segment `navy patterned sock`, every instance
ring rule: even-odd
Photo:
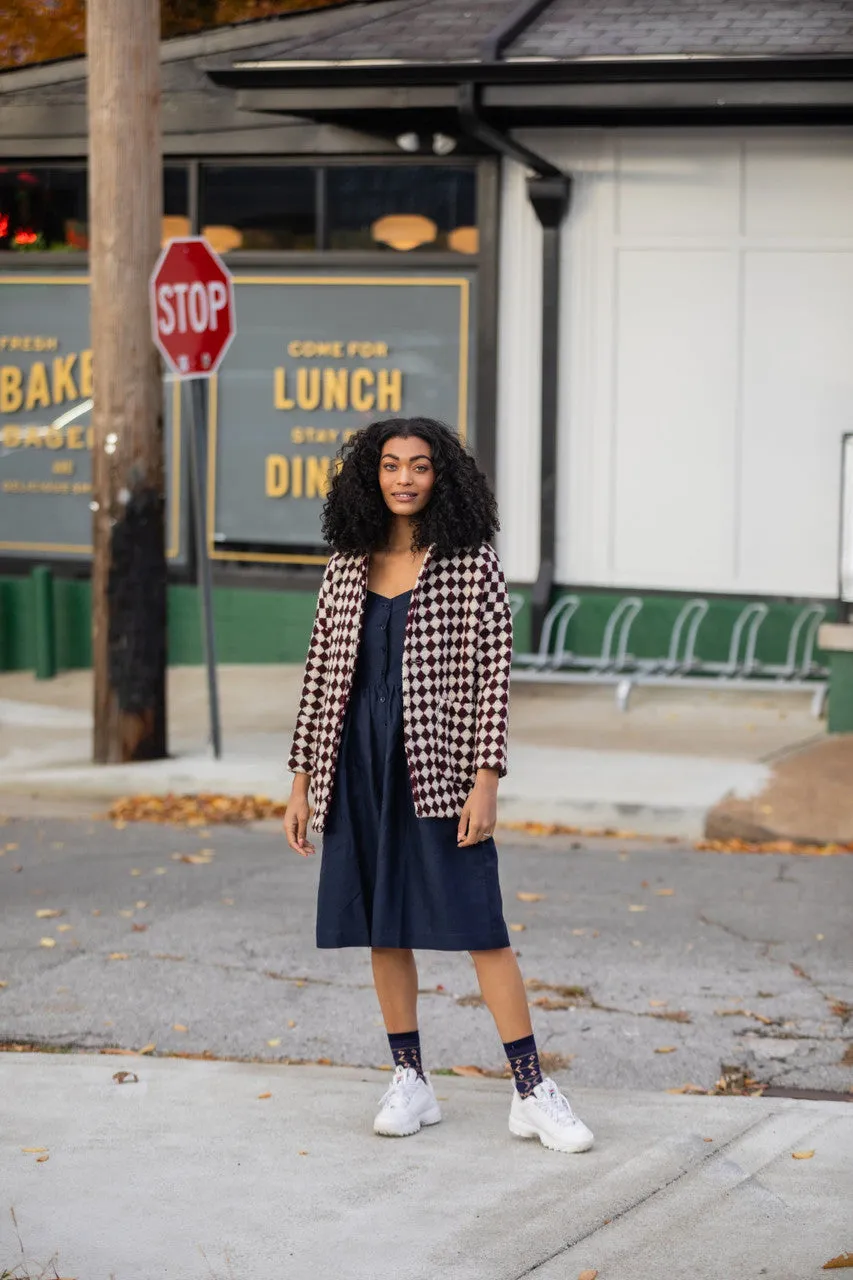
[[[530,1035],[504,1044],[505,1051],[515,1078],[516,1088],[522,1099],[531,1095],[534,1089],[543,1079],[534,1035]]]
[[[419,1031],[417,1030],[401,1033],[389,1033],[388,1038],[395,1065],[414,1069],[420,1078],[425,1080],[422,1064]]]

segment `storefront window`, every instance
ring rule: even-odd
[[[88,246],[87,179],[85,168],[36,167],[0,164],[0,252],[64,251],[85,250]]]
[[[477,250],[475,175],[471,169],[445,166],[407,165],[393,166],[330,167],[327,172],[328,247],[334,250],[449,251],[471,253]]]
[[[201,230],[213,247],[223,253],[231,249],[311,251],[316,247],[316,171],[309,167],[204,166],[202,176],[201,207]]]
[[[190,235],[192,231],[189,215],[189,177],[187,167],[179,165],[165,165],[163,176],[163,209],[162,238],[163,242],[174,237],[184,237]]]

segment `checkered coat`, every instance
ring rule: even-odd
[[[440,559],[429,547],[410,600],[405,632],[402,675],[405,749],[415,809],[418,817],[458,817],[481,768],[495,768],[501,777],[506,774],[509,687],[512,647],[512,619],[506,585],[497,553],[486,543],[478,549]],[[367,589],[369,556],[334,553],[328,562],[319,596],[289,764],[290,771],[310,773],[314,804],[313,827],[322,832],[329,808],[342,729],[357,660]]]

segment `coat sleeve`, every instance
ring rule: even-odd
[[[333,612],[333,584],[335,560],[334,555],[327,564],[319,594],[306,661],[300,701],[288,765],[291,772],[311,773],[313,769],[318,725],[326,684]]]
[[[490,547],[484,547],[484,571],[477,645],[477,717],[475,751],[477,769],[486,768],[496,769],[502,778],[507,772],[508,715],[510,678],[512,658],[512,615],[505,578],[496,552]]]

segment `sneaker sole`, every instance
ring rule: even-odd
[[[395,1137],[411,1136],[417,1133],[422,1127],[434,1125],[440,1122],[442,1118],[440,1111],[437,1107],[434,1111],[429,1111],[416,1122],[413,1127],[403,1129],[387,1126],[383,1127],[374,1121],[374,1133],[380,1136]]]
[[[543,1146],[551,1150],[569,1154],[581,1153],[590,1150],[593,1145],[594,1139],[584,1140],[579,1144],[567,1145],[561,1145],[557,1141],[542,1133],[537,1129],[522,1124],[510,1117],[509,1124],[509,1132],[515,1136],[524,1139],[538,1138]]]

